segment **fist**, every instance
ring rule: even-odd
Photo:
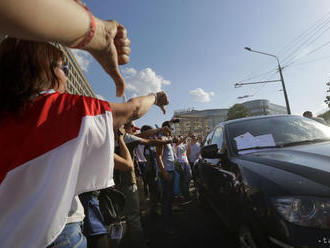
[[[165,136],[171,136],[172,134],[172,130],[168,127],[166,126],[162,128],[162,132],[164,135]]]
[[[114,39],[114,43],[117,50],[118,61],[119,65],[123,65],[128,63],[130,59],[129,60],[130,51],[131,53],[130,46],[130,41],[127,37],[127,31],[125,27],[119,24],[117,28],[117,33]]]
[[[166,113],[165,106],[169,104],[168,96],[167,95],[164,91],[161,91],[156,94],[155,106],[156,105],[160,107],[164,114]]]

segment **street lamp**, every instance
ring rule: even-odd
[[[269,56],[276,58],[278,64],[278,68],[280,75],[280,81],[281,81],[284,94],[287,109],[287,113],[290,114],[291,114],[291,112],[288,98],[284,81],[282,73],[282,68],[281,68],[279,60],[277,56],[270,54],[258,51],[256,51],[248,47],[243,48],[247,50],[247,51],[261,54]]]

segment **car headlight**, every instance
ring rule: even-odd
[[[319,228],[326,229],[330,229],[330,199],[319,198],[313,197],[277,197],[272,199],[273,204],[281,216],[289,222],[302,226]]]

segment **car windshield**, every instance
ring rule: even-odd
[[[234,152],[241,154],[247,151],[250,152],[257,149],[264,149],[274,147],[282,147],[326,141],[330,140],[330,127],[321,124],[316,121],[297,116],[279,116],[275,117],[270,117],[240,121],[228,124],[229,135],[229,139]]]

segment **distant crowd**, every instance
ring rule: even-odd
[[[163,227],[164,232],[169,234],[173,233],[173,218],[172,211],[180,205],[190,204],[192,199],[189,190],[192,177],[192,166],[199,156],[202,137],[198,137],[191,133],[186,136],[173,136],[172,131],[173,121],[167,121],[163,123],[161,128],[154,128],[148,125],[143,125],[140,129],[131,122],[126,123],[123,130],[125,143],[129,150],[134,164],[134,169],[128,172],[116,170],[114,175],[115,181],[115,187],[126,195],[126,204],[122,213],[127,225],[127,230],[124,241],[130,246],[145,247],[147,242],[144,235],[141,220],[142,213],[152,216],[158,215],[162,217]]]

